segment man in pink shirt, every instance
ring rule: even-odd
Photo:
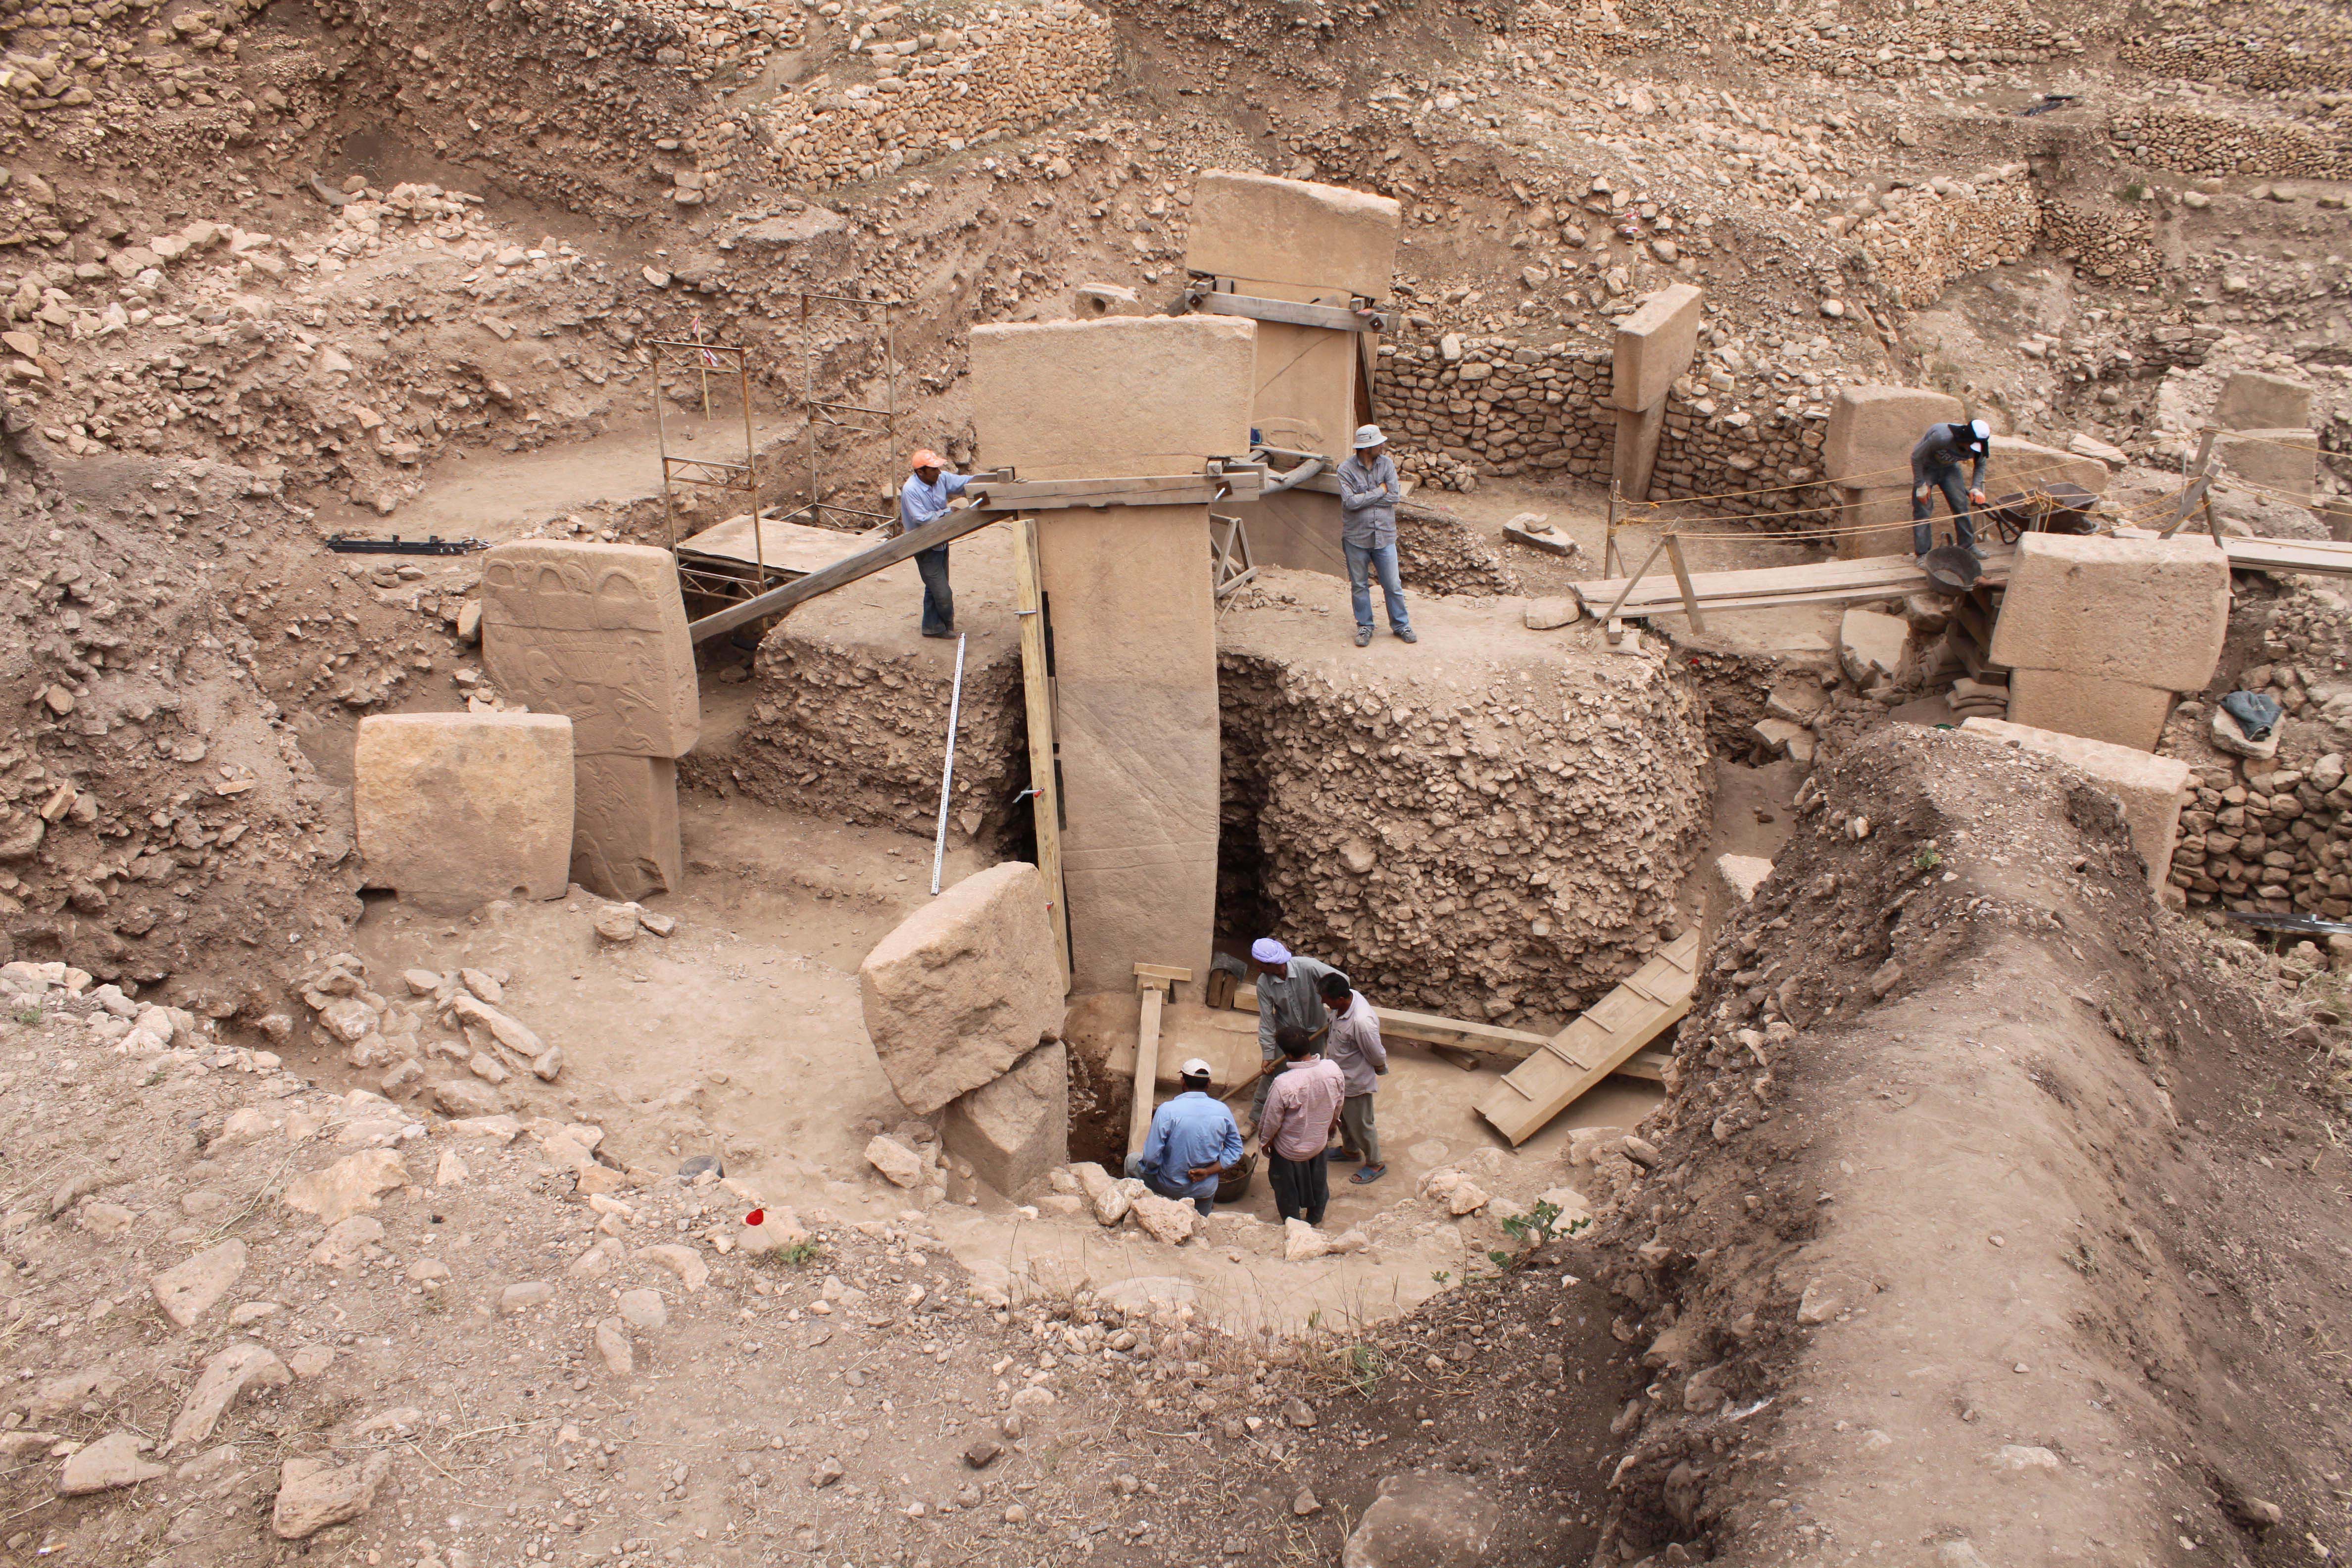
[[[1302,1218],[1314,1226],[1321,1225],[1328,1200],[1327,1152],[1331,1136],[1339,1124],[1347,1089],[1340,1067],[1317,1054],[1312,1037],[1302,1028],[1288,1025],[1276,1031],[1276,1042],[1286,1062],[1274,1081],[1255,1128],[1268,1160],[1268,1175],[1281,1219]]]

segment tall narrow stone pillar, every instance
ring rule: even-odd
[[[500,692],[541,711],[566,714],[573,723],[576,810],[572,879],[603,896],[626,900],[677,888],[682,880],[682,851],[677,799],[675,759],[689,752],[698,737],[699,708],[692,647],[673,557],[658,547],[524,540],[493,548],[485,559],[482,634],[485,666]]]
[[[1621,319],[1615,334],[1610,405],[1617,413],[1612,476],[1627,501],[1646,500],[1664,426],[1666,401],[1674,381],[1686,371],[1693,360],[1702,310],[1703,291],[1690,284],[1675,284],[1646,297],[1633,313]]]
[[[1192,274],[1233,279],[1238,291],[1264,298],[1346,309],[1359,297],[1379,303],[1390,295],[1402,207],[1389,197],[1336,186],[1250,174],[1207,170],[1196,181],[1185,265]],[[1370,379],[1363,366],[1364,334],[1323,327],[1260,321],[1250,422],[1272,446],[1322,454],[1334,468],[1350,454],[1353,429],[1373,416],[1359,388]],[[1263,563],[1345,574],[1339,538],[1341,517],[1337,496],[1302,488],[1234,509],[1248,527],[1254,558]]]
[[[1214,616],[1205,505],[1051,509],[1037,513],[1040,563],[1055,658],[1064,826],[1063,853],[1076,992],[1131,991],[1136,962],[1180,964],[1205,978],[1214,921],[1220,764]],[[1246,446],[1256,323],[1243,318],[1193,316],[975,327],[971,339],[975,420],[984,463],[1016,466],[1022,480],[1195,474],[1210,456],[1239,456]]]

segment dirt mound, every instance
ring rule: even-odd
[[[1801,798],[1804,823],[1750,908],[1727,925],[1676,1051],[1678,1084],[1650,1133],[1662,1153],[1654,1180],[1621,1213],[1608,1284],[1655,1381],[1632,1407],[1636,1436],[1617,1470],[1611,1541],[1627,1557],[1705,1540],[1717,1557],[1764,1563],[1872,1543],[1949,1563],[2169,1560],[2192,1542],[2231,1561],[2286,1561],[2344,1530],[2341,1436],[2324,1417],[2344,1393],[2327,1360],[2352,1214],[2321,1172],[2335,1154],[2314,1040],[2283,1037],[2213,956],[2207,934],[2157,910],[2112,798],[2060,765],[1961,735],[1893,727],[1850,751]]]

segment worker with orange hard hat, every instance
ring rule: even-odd
[[[909,474],[899,492],[899,527],[906,533],[936,522],[949,512],[949,499],[963,493],[975,478],[947,470],[939,453],[925,447],[911,455]],[[920,635],[929,638],[946,638],[954,636],[954,609],[949,573],[949,547],[944,543],[919,552],[913,557],[924,585]]]

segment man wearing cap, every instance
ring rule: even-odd
[[[1280,1027],[1296,1026],[1318,1041],[1328,1028],[1329,1019],[1318,989],[1326,976],[1336,976],[1346,984],[1347,975],[1318,961],[1293,955],[1280,941],[1267,936],[1253,943],[1247,973],[1255,986],[1259,1016],[1258,1031],[1262,1065],[1253,1100],[1252,1123],[1254,1128],[1263,1112],[1274,1079],[1281,1069],[1282,1056],[1276,1037]],[[1232,973],[1244,973],[1236,961],[1221,955],[1213,963]]]
[[[1267,1162],[1268,1179],[1281,1219],[1303,1218],[1310,1226],[1321,1226],[1328,1201],[1328,1160],[1329,1140],[1341,1123],[1346,1084],[1340,1068],[1317,1053],[1316,1044],[1303,1028],[1285,1025],[1276,1037],[1286,1062],[1265,1107],[1260,1131]]]
[[[1958,543],[1964,549],[1976,549],[1971,507],[1986,505],[1987,498],[1982,487],[1989,453],[1990,430],[1983,420],[1930,426],[1911,452],[1915,555],[1925,556],[1932,548],[1933,490],[1940,489],[1953,515]],[[1973,468],[1964,492],[1959,467],[1973,458]]]
[[[1397,557],[1396,508],[1402,498],[1395,466],[1387,454],[1385,437],[1377,426],[1367,425],[1355,431],[1352,456],[1339,465],[1337,475],[1343,514],[1342,543],[1356,623],[1355,645],[1368,646],[1373,626],[1368,578],[1376,572],[1383,592],[1387,619],[1392,633],[1407,643],[1417,641],[1403,598]]]
[[[1223,1169],[1243,1157],[1244,1141],[1229,1107],[1208,1094],[1213,1069],[1205,1060],[1195,1058],[1181,1064],[1182,1091],[1155,1110],[1143,1150],[1128,1157],[1124,1174],[1142,1181],[1160,1196],[1193,1202],[1202,1215],[1210,1215]]]
[[[939,454],[926,447],[912,454],[910,473],[899,493],[899,526],[908,534],[947,515],[950,498],[963,493],[974,478],[946,471]],[[914,559],[924,586],[920,635],[930,639],[954,636],[953,601],[950,584],[948,546],[943,544],[917,552]]]

